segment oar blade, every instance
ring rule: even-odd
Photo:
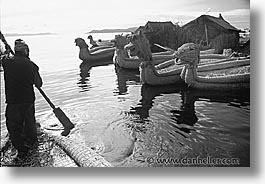
[[[59,108],[55,108],[53,111],[55,115],[63,126],[64,127],[64,131],[62,133],[63,136],[65,136],[69,134],[71,129],[74,128],[74,125],[62,110],[58,107]]]

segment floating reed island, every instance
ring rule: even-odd
[[[17,151],[12,144],[10,140],[6,141],[4,146],[1,149],[1,159],[0,164],[4,167],[112,167],[112,165],[93,149],[85,144],[80,137],[73,133],[66,137],[60,135],[47,129],[45,130],[38,127],[38,145],[33,148],[23,157],[17,157]],[[54,124],[60,131],[60,126],[57,121],[52,120],[48,123]],[[51,128],[55,128],[52,125]]]

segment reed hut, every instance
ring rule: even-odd
[[[139,33],[139,31],[142,31],[145,35],[146,37],[149,41],[152,53],[153,52],[157,52],[161,51],[161,48],[159,48],[153,44],[155,43],[172,48],[176,48],[177,30],[179,27],[178,25],[174,25],[171,21],[161,22],[156,22],[148,21],[145,26],[140,26],[135,32],[135,33]]]
[[[185,43],[191,42],[199,44],[201,50],[212,48],[214,48],[216,53],[222,53],[224,49],[237,47],[239,40],[239,34],[240,30],[236,28],[229,23],[223,18],[221,14],[219,14],[219,17],[215,17],[208,15],[202,15],[181,27],[177,32],[177,47],[179,47]]]

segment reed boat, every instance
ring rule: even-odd
[[[223,72],[223,75],[207,76],[201,76],[198,72],[198,65],[200,60],[199,55],[199,50],[197,45],[193,43],[186,43],[179,48],[175,54],[177,58],[179,58],[181,64],[185,64],[180,75],[181,77],[189,87],[198,89],[209,90],[235,90],[250,89],[250,58],[248,63],[246,62],[247,65],[242,69],[237,69],[233,72],[229,72],[229,74]]]
[[[138,56],[136,56],[133,51],[130,50],[132,49],[127,49],[126,50],[125,45],[129,43],[129,38],[128,38],[125,36],[120,35],[116,35],[115,38],[115,45],[116,47],[113,59],[113,63],[118,66],[122,68],[129,69],[138,69],[141,62],[141,61]],[[172,59],[174,59],[173,52],[169,51],[165,51],[165,52],[152,53],[153,58],[153,62],[156,64],[159,64],[165,61]],[[134,55],[135,56],[132,56],[130,55]]]
[[[204,50],[200,51],[200,58],[203,59],[223,59],[230,58],[232,54],[231,52],[229,56],[229,54],[224,55],[226,54],[217,54],[213,53],[215,52],[215,49],[207,49],[209,50]],[[177,51],[173,49],[168,47],[162,46],[158,44],[153,44],[163,49],[172,52],[170,53],[174,53]]]
[[[111,48],[109,47],[114,47],[114,43],[109,40],[103,40],[99,39],[98,41],[95,41],[92,36],[93,35],[89,35],[87,38],[89,39],[89,42],[91,46],[91,48],[102,47],[107,47]]]
[[[132,57],[128,56],[128,52],[123,49],[116,49],[114,55],[113,60],[114,64],[122,68],[129,69],[137,69],[138,71],[141,62],[139,58],[136,56]],[[162,55],[156,54],[153,61],[155,64],[159,64],[171,59],[175,60],[173,56],[174,55]]]
[[[180,64],[175,61],[167,61],[158,65],[155,65],[152,59],[150,48],[143,45],[148,45],[148,40],[143,38],[139,39],[139,37],[146,37],[140,34],[139,35],[135,35],[135,37],[126,47],[134,47],[135,52],[142,61],[139,68],[140,72],[140,77],[142,84],[157,85],[166,85],[185,82],[181,78],[181,73],[185,64]],[[205,60],[200,64],[198,68],[198,72],[210,73],[217,70],[224,70],[230,68],[248,65],[250,64],[250,58],[227,58],[229,59],[213,60]],[[141,43],[145,41],[147,43]]]
[[[112,42],[110,41],[112,40],[100,40],[95,43],[99,46],[98,47],[106,46],[107,47],[114,47],[114,43]]]
[[[183,81],[180,76],[184,66],[184,64],[180,64],[176,63],[176,64],[165,67],[161,67],[164,63],[155,66],[152,62],[153,61],[146,61],[141,63],[140,68],[140,76],[142,84],[157,85],[166,85],[178,83],[182,83]],[[205,76],[212,75],[212,73],[226,73],[227,70],[232,69],[238,67],[246,67],[250,65],[250,59],[246,58],[235,58],[231,59],[223,60],[218,60],[208,63],[208,62],[200,64],[198,67],[197,72],[198,72]]]
[[[88,49],[88,45],[86,43],[84,39],[80,38],[76,38],[75,40],[76,46],[78,46],[80,50],[79,51],[79,59],[80,59],[85,62],[88,62],[92,63],[99,62],[101,61],[106,62],[106,60],[109,60],[109,63],[112,63],[112,59],[114,55],[115,48],[113,47],[97,47],[92,49]]]
[[[204,50],[200,51],[200,54],[214,54],[215,53],[215,49],[206,49],[208,50]]]
[[[114,64],[120,67],[130,69],[139,69],[139,68],[141,61],[138,56],[129,56],[128,51],[131,55],[135,55],[135,52],[133,47],[129,46],[130,47],[125,47],[125,45],[119,44],[117,44],[121,47],[116,47],[116,48],[113,59]],[[164,52],[152,53],[152,57],[154,65],[157,65],[162,63],[168,61],[167,64],[168,65],[174,64],[175,62],[174,50],[169,50]],[[211,49],[208,51],[201,51],[201,55],[202,59],[224,59],[229,57],[219,54],[213,54],[214,50],[215,49]],[[115,39],[116,42],[120,42],[126,44],[126,42],[120,40],[125,39],[125,37],[118,35]],[[166,49],[166,47],[163,48]]]

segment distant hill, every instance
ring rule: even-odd
[[[92,33],[110,33],[125,32],[133,32],[139,27],[130,27],[132,28],[122,29],[107,29],[97,30],[93,30],[89,32],[85,33],[87,34]]]

